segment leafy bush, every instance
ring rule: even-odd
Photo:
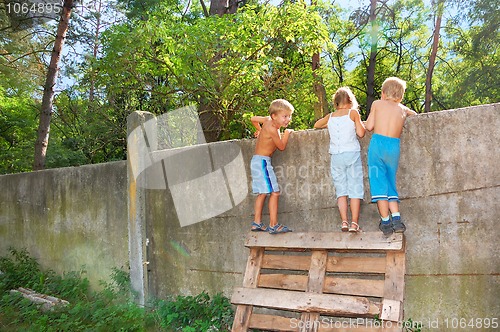
[[[168,331],[181,331],[185,332],[208,331],[229,331],[233,320],[233,311],[230,303],[228,299],[220,294],[216,294],[212,299],[204,292],[196,296],[178,296],[172,301],[159,301],[156,305],[156,312],[160,326]]]
[[[178,296],[170,301],[164,300],[155,301],[150,308],[142,308],[131,301],[132,297],[129,274],[125,271],[114,268],[111,274],[111,282],[101,282],[103,288],[100,292],[90,291],[88,279],[84,278],[85,271],[64,273],[61,277],[52,271],[43,271],[35,259],[25,250],[10,249],[11,258],[0,257],[0,331],[148,331],[229,331],[233,318],[233,313],[229,300],[218,293],[212,298],[204,292],[196,296]],[[40,306],[24,298],[19,294],[11,294],[10,290],[19,287],[27,288],[69,301],[69,305],[55,308],[51,311],[41,311]]]

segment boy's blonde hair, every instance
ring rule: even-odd
[[[352,109],[358,109],[359,106],[355,96],[349,87],[340,87],[335,93],[333,97],[333,103],[336,110],[341,105],[349,104],[352,104]]]
[[[406,82],[403,80],[396,77],[390,77],[386,79],[382,85],[382,91],[385,95],[387,99],[392,100],[396,102],[401,102],[403,98],[405,92],[406,86]]]
[[[293,105],[291,103],[284,99],[276,99],[271,102],[269,109],[269,114],[271,115],[276,114],[281,111],[286,110],[284,111],[289,111],[293,113],[294,109]]]

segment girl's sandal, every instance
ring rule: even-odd
[[[352,223],[351,221],[351,227],[349,228],[349,232],[356,233],[361,231],[360,227],[359,227],[358,223],[357,223],[353,221]]]
[[[348,223],[347,221],[342,221],[342,224],[341,229],[343,232],[347,232],[349,230]]]

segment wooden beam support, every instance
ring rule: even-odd
[[[264,289],[236,288],[231,299],[231,303],[239,305],[250,305],[275,309],[303,312],[316,312],[321,314],[328,315],[351,317],[373,317],[380,314],[381,310],[381,304],[367,299],[368,298],[341,295],[327,294],[322,294],[270,289]]]
[[[280,248],[301,249],[346,250],[365,250],[373,252],[392,251],[390,250],[399,251],[403,249],[403,235],[400,233],[395,233],[390,236],[385,236],[380,232],[370,232],[353,234],[346,232],[333,232],[327,233],[323,232],[293,233],[284,234],[277,236],[263,232],[251,232],[246,240],[245,246],[250,247]]]

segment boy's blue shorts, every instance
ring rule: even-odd
[[[251,160],[252,190],[254,194],[267,194],[280,191],[275,173],[271,164],[271,157],[258,155],[254,155]]]
[[[337,154],[332,154],[330,167],[331,169],[331,174],[336,193],[336,197],[348,196],[350,198],[363,199],[364,195],[363,176],[363,171],[361,159],[359,150],[354,152],[344,152]]]
[[[368,171],[372,203],[380,200],[395,201],[399,201],[398,193],[396,187],[396,174],[398,167],[400,152],[400,139],[377,134],[373,134],[369,145],[367,158],[368,162]]]

